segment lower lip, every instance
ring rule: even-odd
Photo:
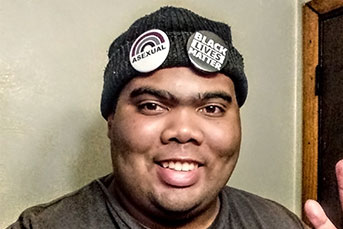
[[[200,176],[199,171],[200,173],[199,168],[191,170],[192,171],[178,171],[167,168],[164,168],[158,165],[157,168],[157,173],[159,178],[163,183],[179,188],[183,188],[188,187],[193,185],[199,180]]]

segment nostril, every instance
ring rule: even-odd
[[[176,142],[181,144],[182,143],[178,138],[174,137],[172,138],[171,139],[170,137],[169,142]]]
[[[171,138],[167,141],[170,142],[175,142],[179,144],[192,143],[196,144],[194,145],[199,145],[199,142],[195,139],[191,138],[185,139],[180,139],[176,137],[172,137],[174,138]]]
[[[202,131],[201,127],[198,125],[190,125],[189,120],[186,124],[187,119],[182,122],[176,122],[175,120],[168,125],[166,127],[162,132],[160,138],[161,136],[161,142],[164,144],[174,143],[181,144],[191,143],[196,145],[200,145],[202,142],[204,137]]]

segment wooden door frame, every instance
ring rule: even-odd
[[[303,5],[303,13],[302,17],[303,21],[303,82],[303,137],[302,142],[303,148],[302,173],[302,204],[304,204],[307,199],[313,199],[317,200],[318,176],[318,96],[315,95],[316,85],[316,66],[318,65],[319,51],[319,16],[338,8],[343,7],[343,0],[313,0]],[[303,218],[306,222],[305,216],[303,211]]]

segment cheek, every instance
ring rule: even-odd
[[[239,121],[235,122],[219,123],[212,127],[210,132],[208,136],[208,141],[211,148],[216,152],[218,157],[227,157],[229,160],[234,154],[238,154],[240,148],[241,138],[241,130],[240,126]]]
[[[155,145],[159,143],[160,137],[159,138],[160,128],[161,124],[157,122],[152,122],[148,120],[144,120],[141,118],[130,118],[126,119],[122,119],[119,121],[114,122],[111,141],[115,151],[126,151],[125,154],[145,154]]]

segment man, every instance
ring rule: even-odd
[[[246,192],[225,186],[237,162],[241,139],[241,131],[239,107],[243,105],[247,95],[247,80],[244,73],[242,57],[232,44],[230,28],[225,24],[212,21],[181,8],[165,7],[136,21],[130,28],[113,42],[109,51],[109,62],[105,72],[101,106],[102,115],[108,121],[108,136],[111,142],[111,153],[114,173],[99,179],[77,191],[52,202],[27,209],[10,228],[288,228],[304,228],[302,222],[293,214],[278,204]],[[312,222],[318,229],[329,222],[321,212],[315,202],[307,202],[306,209]]]

